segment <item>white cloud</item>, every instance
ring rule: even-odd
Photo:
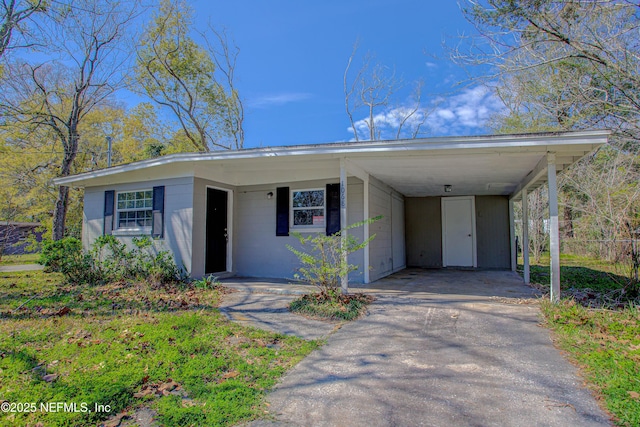
[[[247,100],[247,106],[254,108],[266,108],[274,106],[280,106],[291,103],[302,101],[311,98],[312,95],[308,93],[283,93],[277,94],[266,95]]]
[[[486,132],[486,123],[490,117],[504,109],[502,102],[495,96],[490,88],[483,86],[469,87],[457,95],[438,99],[434,101],[435,109],[428,118],[425,125],[433,135],[454,135],[478,133]]]
[[[433,115],[434,114],[436,115],[440,118],[444,120],[451,120],[455,118],[456,116],[454,112],[448,109],[444,108],[434,111]]]
[[[401,106],[400,107],[390,108],[381,113],[374,115],[373,120],[375,127],[380,139],[391,139],[396,138],[398,129],[402,124],[402,131],[399,137],[411,137],[414,129],[422,125],[425,121],[428,115],[427,109],[420,107],[414,112],[415,107]],[[368,117],[357,121],[354,124],[360,138],[364,140],[369,139],[369,125],[370,121]],[[348,131],[353,133],[352,128],[349,126]]]
[[[422,106],[410,117],[405,122],[400,137],[411,137],[415,128],[420,126],[419,136],[456,135],[463,135],[485,133],[487,120],[505,107],[489,88],[482,86],[467,88],[457,95],[436,98],[427,106]],[[402,120],[410,114],[414,107],[408,106],[389,108],[377,114],[373,118],[380,139],[391,139],[396,138],[398,126],[402,123]],[[365,140],[369,139],[369,117],[354,122],[360,139]],[[352,127],[348,127],[348,131],[353,133]]]

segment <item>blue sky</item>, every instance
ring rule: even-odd
[[[354,43],[359,40],[358,58],[371,51],[377,61],[392,70],[408,85],[394,98],[394,106],[399,107],[408,102],[410,85],[419,78],[424,80],[423,107],[431,112],[423,127],[424,136],[455,135],[487,133],[483,125],[487,117],[500,106],[484,88],[468,84],[461,86],[456,84],[467,79],[469,70],[464,70],[447,60],[442,44],[448,38],[450,44],[456,44],[456,35],[473,33],[472,27],[464,19],[455,1],[447,0],[437,2],[374,0],[341,1],[327,0],[323,2],[280,0],[263,1],[259,0],[199,0],[190,2],[195,12],[195,25],[202,31],[209,20],[218,28],[227,28],[240,49],[237,67],[238,87],[245,106],[245,147],[270,146],[346,141],[353,139],[344,105],[343,74]],[[392,116],[392,111],[380,112],[381,124]],[[355,120],[364,118],[363,112]]]

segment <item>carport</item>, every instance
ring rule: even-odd
[[[545,183],[549,186],[549,225],[551,261],[551,299],[559,299],[560,282],[557,183],[556,175],[607,142],[608,131],[573,132],[448,138],[431,138],[427,140],[395,141],[391,143],[367,143],[367,149],[354,153],[346,153],[340,164],[341,183],[346,189],[347,177],[354,176],[364,181],[364,219],[373,216],[372,179],[382,183],[403,196],[402,212],[390,210],[392,218],[402,213],[404,217],[404,253],[406,264],[393,269],[397,271],[405,267],[458,267],[478,269],[516,269],[517,259],[514,220],[514,203],[521,202],[524,214],[522,244],[524,259],[524,281],[529,282],[527,194]],[[371,253],[365,252],[365,283],[370,283],[369,269],[375,262]],[[349,198],[343,193],[341,218],[343,226],[347,225],[346,211]],[[392,256],[396,256],[394,231],[392,226],[390,238]],[[370,235],[370,231],[365,229],[364,235]]]

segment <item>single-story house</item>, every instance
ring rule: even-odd
[[[29,238],[32,237],[35,242],[41,242],[43,232],[38,230],[42,224],[38,222],[0,221],[0,255],[19,255],[33,253],[36,251],[29,247]]]
[[[56,184],[84,188],[83,244],[87,247],[101,234],[112,234],[126,240],[141,234],[153,235],[157,247],[169,250],[194,278],[212,273],[273,278],[292,278],[299,262],[285,245],[297,243],[291,231],[332,233],[349,224],[381,215],[381,220],[350,231],[360,238],[376,233],[375,238],[367,248],[351,255],[350,262],[361,268],[348,280],[367,283],[408,267],[459,267],[485,269],[515,269],[516,260],[513,203],[529,191],[548,181],[550,186],[550,220],[552,253],[558,251],[556,174],[607,142],[609,131],[590,131],[488,136],[443,137],[419,139],[326,144],[175,154],[57,179]]]

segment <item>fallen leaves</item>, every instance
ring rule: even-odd
[[[220,383],[221,382],[228,379],[238,377],[236,376],[240,375],[240,372],[236,370],[232,370],[234,371],[229,371],[222,375],[221,379]]]
[[[126,419],[130,418],[127,413],[128,412],[122,412],[111,417],[106,421],[100,424],[99,423],[100,427],[116,427],[120,426],[122,422]]]
[[[129,283],[123,281],[114,283],[95,286],[63,286],[53,287],[46,292],[32,295],[16,308],[0,304],[0,315],[4,316],[35,317],[41,318],[71,316],[77,315],[86,316],[93,316],[101,314],[107,314],[112,315],[118,313],[139,315],[146,312],[160,312],[204,309],[216,307],[221,294],[225,293],[225,288],[219,287],[214,290],[171,285],[157,286],[144,282]],[[13,297],[15,293],[9,292],[0,296],[5,297]]]
[[[134,398],[143,398],[147,396],[155,396],[159,397],[174,394],[182,396],[187,396],[182,390],[182,386],[178,383],[170,378],[165,382],[161,383],[147,384],[143,386],[140,392],[134,393]]]
[[[48,375],[44,375],[42,378],[45,382],[49,382],[50,383],[54,381],[58,378],[58,375],[56,374],[46,374]]]

